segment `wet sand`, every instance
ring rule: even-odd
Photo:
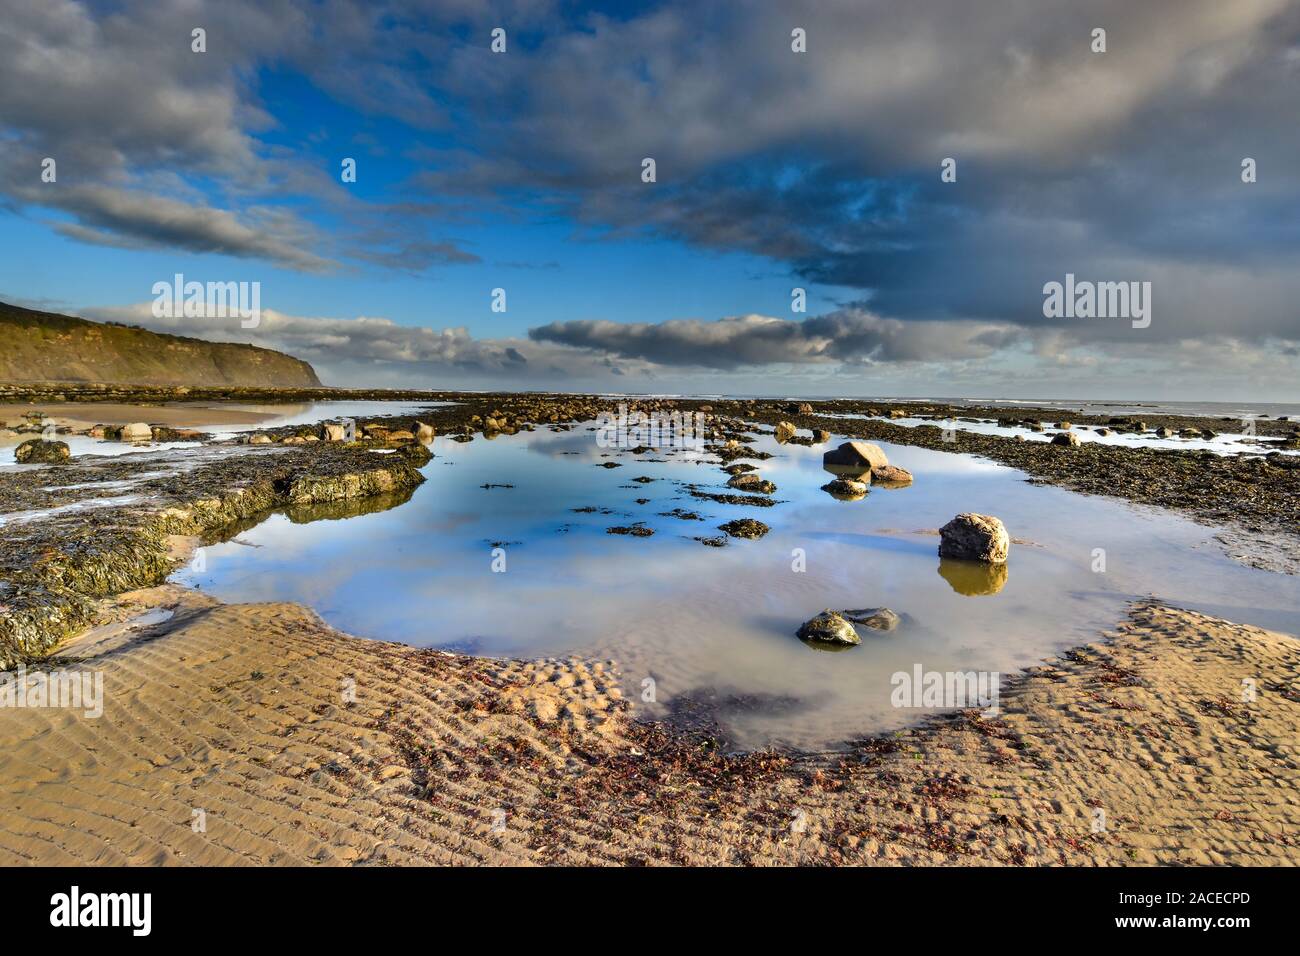
[[[633,720],[610,664],[581,661],[494,661],[359,639],[326,627],[313,612],[292,604],[221,605],[203,594],[169,585],[123,595],[105,604],[107,622],[63,648],[60,661],[103,671],[106,703],[99,719],[68,710],[12,709],[0,725],[0,864],[1024,864],[1295,864],[1300,862],[1300,647],[1293,638],[1156,605],[1137,606],[1113,634],[1013,679],[997,719],[966,711],[890,737],[855,742],[849,754],[719,754],[707,736],[687,736]],[[1256,700],[1240,699],[1244,679],[1254,681]],[[159,607],[174,615],[155,624]]]

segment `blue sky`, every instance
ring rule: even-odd
[[[3,0],[0,77],[0,298],[20,304],[284,349],[312,361],[331,384],[767,393],[1300,400],[1300,320],[1296,317],[1300,139],[1290,119],[1300,80],[1300,15],[1284,0],[1110,2],[971,5],[953,0],[899,7],[882,2],[586,5],[548,2],[273,0],[258,2]],[[253,331],[217,318],[153,316],[151,287],[179,272],[191,280],[260,282],[264,321]],[[1099,282],[1151,282],[1153,323],[1044,318],[1041,288],[1070,274]],[[807,289],[806,313],[791,312],[792,288]],[[344,157],[357,160],[356,183],[339,180]],[[40,180],[43,158],[57,159],[57,181]],[[492,289],[506,289],[507,312],[490,310]],[[657,182],[640,181],[645,156],[656,159]],[[956,182],[941,179],[943,159],[956,159]],[[506,29],[506,52],[489,48],[496,28]],[[1244,156],[1259,168],[1255,182],[1242,182]],[[206,51],[192,50],[193,28],[206,30]]]

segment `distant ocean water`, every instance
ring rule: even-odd
[[[708,393],[684,394],[609,393],[608,397],[651,398],[758,399],[788,401],[817,401],[846,400],[891,402],[929,402],[963,406],[1004,407],[1010,410],[1021,407],[1057,408],[1097,415],[1173,415],[1195,417],[1239,419],[1246,416],[1300,419],[1300,403],[1240,402],[1195,402],[1077,399],[1040,399],[968,398],[935,396],[909,397],[871,395],[857,396],[807,395],[773,395]]]

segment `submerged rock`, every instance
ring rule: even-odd
[[[901,622],[900,616],[892,610],[886,607],[845,610],[842,615],[851,622],[882,631],[891,631],[897,628]]]
[[[869,491],[869,486],[867,482],[846,478],[838,478],[824,485],[820,488],[839,500],[857,500],[867,495]]]
[[[751,518],[735,519],[719,526],[719,530],[724,531],[728,536],[736,538],[753,539],[761,538],[769,532],[770,528],[766,524]]]
[[[849,646],[861,644],[861,640],[853,625],[839,613],[828,609],[801,625],[796,634],[802,640],[811,642]]]
[[[835,449],[825,452],[823,458],[823,466],[867,467],[873,470],[889,465],[888,459],[884,452],[878,445],[863,441],[850,441],[842,444]]]
[[[963,513],[958,515],[940,529],[941,541],[939,552],[940,557],[995,563],[1004,563],[1008,557],[1010,538],[1003,524],[997,517],[975,513]]]
[[[62,464],[70,459],[70,449],[66,442],[58,441],[48,441],[40,439],[31,439],[21,443],[15,450],[15,459],[18,463],[41,464]]]

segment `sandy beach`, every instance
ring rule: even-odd
[[[1188,865],[1297,863],[1300,826],[1300,652],[1293,638],[1157,605],[1139,606],[1104,639],[1013,678],[995,719],[970,710],[833,754],[719,754],[707,740],[634,721],[609,664],[584,661],[495,661],[360,639],[335,631],[304,607],[286,604],[223,605],[194,591],[164,586],[123,595],[104,607],[110,620],[64,647],[57,664],[103,671],[106,704],[98,719],[63,710],[15,710],[0,725],[0,863],[136,865],[191,864],[828,864]],[[1254,681],[1256,699],[1242,702],[1243,680]],[[165,623],[141,614],[171,610]]]

